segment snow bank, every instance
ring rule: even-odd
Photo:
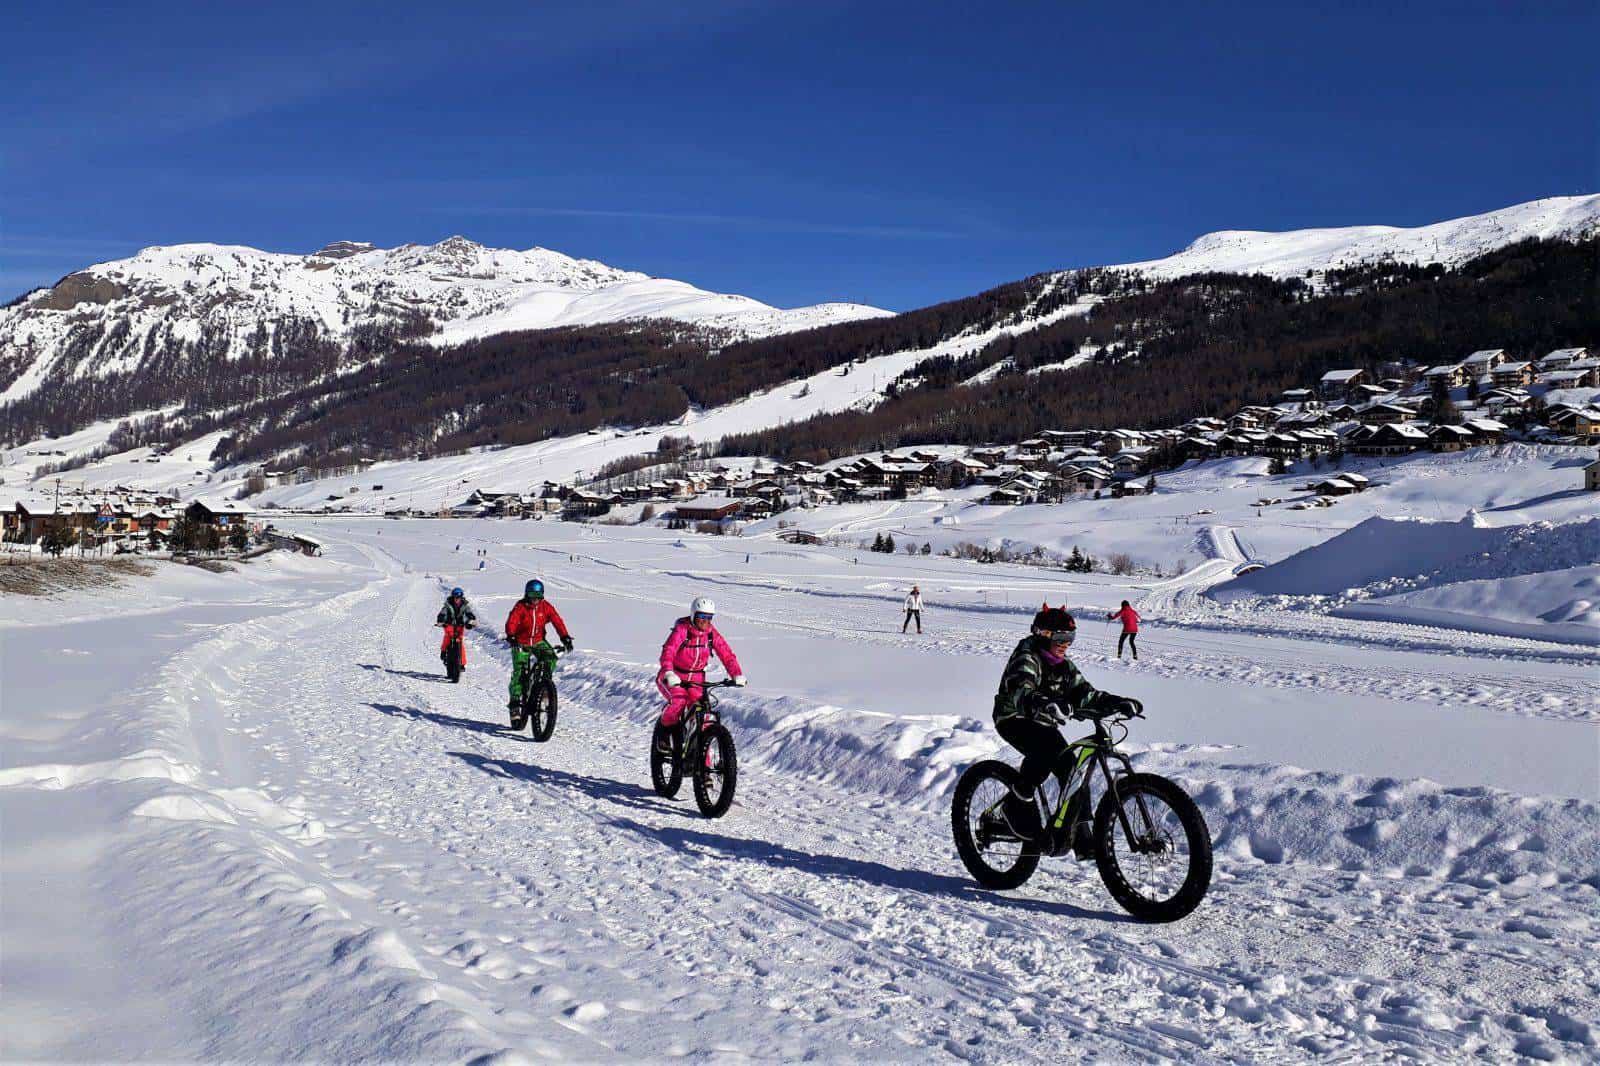
[[[1339,774],[1278,765],[1218,763],[1216,746],[1160,745],[1144,750],[1136,743],[1127,745],[1138,769],[1167,774],[1182,783],[1203,809],[1218,851],[1239,860],[1302,863],[1383,875],[1432,876],[1479,886],[1577,884],[1600,888],[1600,873],[1593,861],[1600,804],[1580,799],[1519,795],[1487,786],[1447,787],[1428,780]],[[955,715],[896,715],[740,690],[721,702],[720,710],[739,738],[742,765],[810,777],[860,794],[865,799],[941,814],[962,770],[980,759],[996,757],[1015,762],[1015,753],[998,740],[988,722]],[[563,662],[557,679],[564,699],[626,715],[647,730],[660,705],[650,669],[590,654]],[[480,636],[473,655],[510,662],[497,642]],[[1528,792],[1536,792],[1542,783],[1530,774]]]

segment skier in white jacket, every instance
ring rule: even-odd
[[[918,587],[913,586],[904,603],[905,611],[905,618],[902,625],[902,633],[905,633],[911,622],[915,620],[918,635],[922,633],[921,617],[922,601]]]

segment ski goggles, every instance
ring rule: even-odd
[[[1036,634],[1053,644],[1070,645],[1075,641],[1076,629],[1060,629],[1056,630],[1036,629]]]
[[[692,617],[694,621],[710,621],[713,619],[714,615],[710,613],[699,612],[694,614]]]

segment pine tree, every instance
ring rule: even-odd
[[[892,535],[885,534],[883,551],[888,554],[893,554],[896,545]]]

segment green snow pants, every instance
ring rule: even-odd
[[[509,684],[509,696],[512,701],[520,704],[523,698],[524,689],[532,672],[532,660],[537,657],[553,677],[557,657],[549,642],[541,641],[530,647],[518,647],[513,649],[513,662]]]

